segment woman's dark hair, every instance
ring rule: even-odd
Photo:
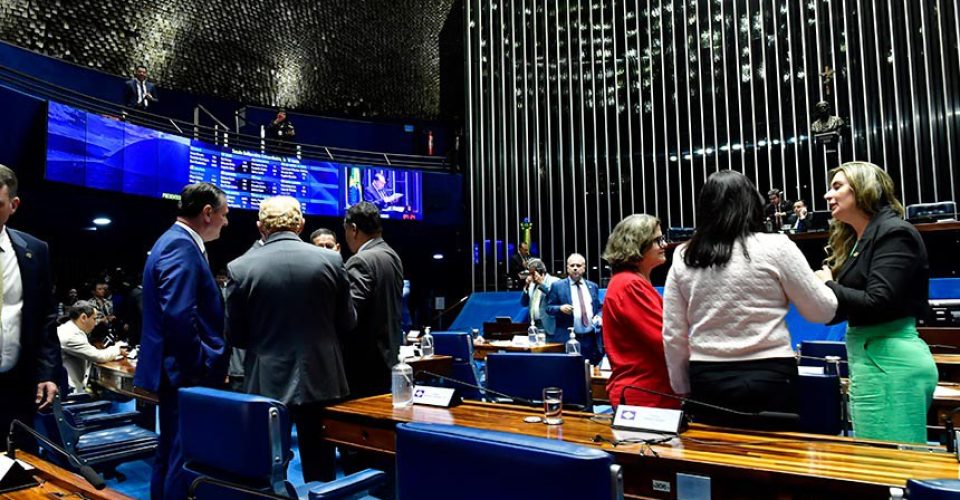
[[[697,225],[693,236],[687,246],[683,258],[686,265],[693,268],[708,268],[715,265],[721,267],[727,264],[731,258],[734,242],[739,240],[743,243],[744,238],[752,233],[762,231],[764,219],[764,200],[757,189],[745,175],[732,170],[723,170],[710,175],[700,193],[696,210]],[[744,244],[744,255],[749,258]]]

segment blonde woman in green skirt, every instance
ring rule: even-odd
[[[937,368],[926,343],[918,337],[916,318],[925,314],[928,298],[929,267],[925,246],[917,230],[904,220],[904,208],[895,196],[893,182],[886,172],[874,164],[863,162],[848,162],[830,171],[831,183],[825,197],[832,214],[827,257],[824,268],[816,273],[836,294],[838,301],[836,322],[847,320],[846,344],[848,353],[850,377],[851,414],[855,437],[910,442],[926,443],[926,416],[938,378]]]

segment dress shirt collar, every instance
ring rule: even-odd
[[[382,238],[376,237],[378,238],[373,238],[363,243],[357,251],[358,254],[362,251],[372,243],[381,239]]]
[[[192,228],[186,224],[180,221],[176,221],[175,224],[185,229],[194,241],[198,246],[202,254],[206,254],[205,247],[202,237]]]

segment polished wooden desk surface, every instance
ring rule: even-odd
[[[960,354],[950,354],[934,353],[933,356],[935,363],[939,365],[960,365]]]
[[[568,441],[587,446],[599,447],[612,454],[624,470],[625,491],[631,497],[672,498],[671,494],[653,490],[653,481],[666,481],[673,485],[674,496],[676,472],[711,476],[715,498],[738,497],[769,498],[773,496],[815,498],[837,497],[886,498],[891,486],[904,487],[907,479],[960,478],[960,467],[955,456],[941,452],[899,450],[896,443],[829,436],[725,429],[694,424],[682,436],[667,443],[652,446],[655,455],[640,444],[597,444],[595,436],[614,441],[614,432],[607,423],[586,413],[565,412],[562,426],[523,423],[523,417],[540,413],[540,409],[469,401],[450,409],[415,405],[399,409],[393,408],[389,394],[355,400],[328,407],[322,420],[327,441],[381,454],[395,453],[394,424],[412,421],[460,425]]]
[[[509,341],[488,341],[481,344],[474,341],[474,358],[482,360],[491,352],[524,352],[531,353],[554,352],[564,352],[565,348],[564,344],[558,343],[546,343],[541,345],[529,346],[514,345]]]
[[[932,223],[919,223],[914,225],[917,230],[922,233],[948,231],[960,230],[960,222],[956,221],[948,221],[950,222]],[[828,239],[829,231],[813,231],[811,232],[791,233],[787,235],[793,240]]]
[[[116,500],[128,500],[132,498],[109,489],[97,490],[78,475],[57,466],[28,453],[18,450],[15,457],[31,465],[35,468],[31,473],[40,484],[32,488],[12,492],[0,493],[0,499],[11,499],[22,500],[66,498]]]
[[[143,402],[154,404],[158,404],[158,396],[152,392],[133,386],[133,379],[136,368],[136,362],[126,358],[118,360],[95,364],[91,380],[108,390],[126,396],[131,397]]]

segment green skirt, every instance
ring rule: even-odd
[[[855,437],[895,441],[925,443],[927,439],[926,424],[927,414],[938,379],[938,371],[927,344],[919,338],[914,318],[910,317],[881,324],[861,327],[848,327],[846,337],[850,377],[850,408]]]

